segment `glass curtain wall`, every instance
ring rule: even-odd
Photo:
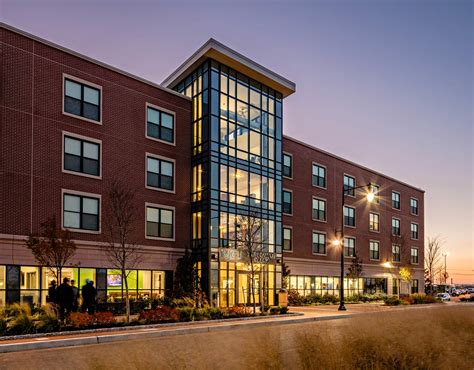
[[[259,294],[265,294],[265,302],[274,301],[276,290],[281,287],[282,211],[281,199],[282,185],[282,98],[281,94],[213,60],[206,60],[196,71],[177,86],[177,90],[193,99],[193,154],[192,165],[193,249],[199,257],[200,275],[204,289],[214,304],[225,306],[249,302],[246,297],[248,268],[239,260],[221,260],[219,248],[237,248],[239,218],[251,216],[260,219],[262,227],[259,239],[261,250],[273,256],[270,266],[259,266]]]

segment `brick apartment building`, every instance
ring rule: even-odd
[[[206,43],[161,84],[150,82],[6,25],[1,25],[0,228],[0,302],[44,302],[51,273],[37,264],[25,244],[27,235],[38,230],[42,222],[54,215],[61,227],[71,231],[79,251],[63,273],[82,285],[87,278],[95,281],[101,301],[120,295],[122,280],[103,252],[105,240],[103,227],[111,182],[120,179],[136,192],[135,207],[138,217],[133,236],[144,254],[140,264],[128,277],[133,297],[162,296],[171,286],[177,260],[188,247],[196,253],[203,288],[214,303],[223,306],[250,302],[248,268],[239,253],[235,253],[239,218],[252,212],[262,220],[260,273],[256,282],[268,302],[273,305],[282,283],[282,263],[291,269],[290,286],[304,294],[312,292],[338,294],[339,255],[331,243],[342,216],[341,192],[344,181],[349,187],[370,183],[379,186],[376,200],[370,204],[363,202],[363,193],[346,197],[347,212],[346,241],[346,267],[350,265],[354,251],[362,260],[364,275],[359,279],[344,279],[347,292],[376,292],[416,291],[423,282],[423,191],[283,135],[282,108],[284,98],[296,91],[293,83],[212,39]],[[399,288],[398,268],[409,266],[414,274],[412,284]]]

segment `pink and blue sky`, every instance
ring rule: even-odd
[[[59,1],[28,0],[2,0],[0,11],[4,22],[155,82],[161,82],[200,45],[212,37],[295,82],[298,91],[285,101],[284,133],[426,190],[426,236],[440,235],[445,241],[444,249],[450,252],[447,269],[455,283],[474,282],[473,83],[473,3],[467,0],[415,1],[374,0],[320,1],[178,1],[63,0]]]

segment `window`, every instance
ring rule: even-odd
[[[414,280],[412,280],[411,292],[412,294],[416,294],[418,293],[419,285],[418,280],[416,279]]]
[[[326,201],[321,199],[313,198],[312,203],[312,216],[313,220],[324,221],[326,221]]]
[[[313,163],[312,168],[312,185],[317,187],[326,188],[326,168],[320,165],[316,164]]]
[[[370,259],[373,260],[379,260],[379,242],[377,241],[370,241],[369,250],[370,248]]]
[[[347,257],[355,257],[355,238],[346,237],[348,238],[344,238],[344,256]]]
[[[174,162],[159,158],[147,155],[146,159],[147,163],[147,178],[146,183],[148,187],[165,190],[174,191]]]
[[[355,189],[356,183],[355,178],[347,175],[344,175],[344,193],[347,195],[355,197]]]
[[[101,118],[100,115],[100,107],[101,93],[100,89],[66,78],[64,80],[64,112],[70,114],[92,120],[100,123]]]
[[[401,235],[400,224],[400,220],[396,218],[392,218],[392,235],[400,236]]]
[[[146,206],[146,236],[149,237],[172,239],[174,238],[174,212],[172,209],[162,208],[151,206]]]
[[[392,244],[392,261],[395,262],[400,262],[400,245],[396,244]]]
[[[66,171],[70,171],[95,176],[100,176],[100,144],[98,143],[85,140],[70,136],[64,135],[64,164],[63,169]]]
[[[99,231],[99,208],[100,199],[92,197],[73,194],[63,193],[63,228],[92,231]]]
[[[283,176],[288,178],[292,178],[292,156],[284,153],[283,156]]]
[[[396,209],[400,209],[400,194],[397,192],[392,191],[392,208]]]
[[[375,203],[379,204],[380,202],[380,186],[373,184],[371,184],[370,187],[371,191],[374,195],[374,199]]]
[[[411,264],[417,264],[419,263],[418,254],[418,248],[411,248]]]
[[[394,278],[392,280],[392,293],[393,295],[397,295],[398,293],[398,279]]]
[[[292,193],[289,191],[284,190],[283,193],[283,213],[291,215],[292,213]]]
[[[414,223],[411,223],[411,239],[417,240],[418,238],[418,224]]]
[[[411,198],[410,201],[410,205],[411,213],[414,215],[418,215],[418,200],[414,198]]]
[[[344,225],[347,226],[355,227],[355,208],[344,206]]]
[[[157,109],[147,105],[147,127],[146,132],[148,137],[156,139],[170,143],[174,143],[174,114]]]
[[[283,250],[288,251],[292,251],[292,229],[288,227],[283,227]]]
[[[313,254],[326,254],[326,234],[318,232],[313,232],[312,242],[313,248]]]
[[[379,214],[370,212],[372,213],[369,213],[369,230],[371,231],[378,232],[380,231]]]

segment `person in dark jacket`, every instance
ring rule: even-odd
[[[93,284],[95,284],[90,280],[86,280],[86,284],[82,287],[82,297],[83,301],[82,306],[82,312],[86,312],[90,314],[92,314],[95,312],[96,298],[97,293],[96,289]]]
[[[73,304],[73,290],[69,283],[69,278],[65,277],[62,284],[57,288],[57,304],[59,305],[60,315],[61,321],[71,312]]]
[[[73,295],[72,310],[73,312],[77,312],[78,308],[79,294],[79,290],[77,286],[75,286],[75,280],[71,280],[71,287],[73,291]]]
[[[46,299],[47,303],[49,303],[56,304],[57,302],[56,295],[57,297],[56,291],[57,287],[56,282],[55,280],[52,280],[48,289],[48,294]]]

